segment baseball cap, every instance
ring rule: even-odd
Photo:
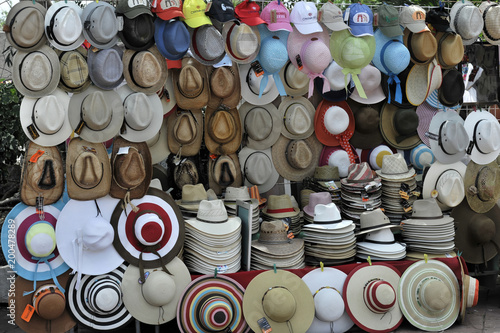
[[[423,8],[417,5],[411,5],[403,7],[399,15],[399,21],[402,26],[409,29],[412,33],[417,33],[425,31],[430,31],[425,22],[426,17],[426,13]]]
[[[240,20],[241,22],[246,24],[250,26],[254,26],[266,23],[263,19],[260,18],[260,7],[255,1],[245,0],[237,5],[235,8],[235,14],[236,18]]]
[[[327,2],[321,7],[320,12],[320,21],[329,29],[333,31],[340,31],[346,29],[350,29],[348,25],[344,21],[342,12],[340,8],[331,2]]]
[[[206,24],[213,25],[210,19],[205,13],[207,4],[202,0],[185,0],[183,6],[183,12],[185,18],[181,19],[191,28],[196,28]]]
[[[298,1],[300,2],[295,3],[290,15],[290,20],[301,34],[309,34],[317,32],[322,32],[323,30],[317,19],[317,9],[314,3],[312,2]]]
[[[211,18],[223,23],[231,21],[238,21],[235,17],[234,5],[231,0],[212,0],[210,8],[206,14]]]
[[[394,37],[403,35],[399,22],[399,14],[398,9],[391,5],[384,4],[377,7],[378,21],[378,27],[383,34],[388,37]]]
[[[157,0],[152,3],[151,9],[152,13],[155,13],[161,20],[167,21],[175,18],[180,17],[184,18],[184,15],[182,11],[182,0]]]
[[[351,29],[351,34],[357,37],[368,36],[373,36],[373,14],[370,8],[366,5],[358,3],[350,5],[347,9],[349,16],[349,22],[348,24]]]
[[[269,31],[278,31],[283,30],[291,32],[293,30],[290,23],[290,17],[288,9],[281,2],[279,5],[277,0],[274,0],[264,7],[259,17],[264,20],[268,27]]]

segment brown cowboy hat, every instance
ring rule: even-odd
[[[186,57],[182,59],[182,68],[173,70],[174,92],[178,107],[189,110],[192,109],[200,109],[207,105],[210,96],[208,76],[206,67],[193,58]]]
[[[231,66],[224,66],[216,68],[212,67],[209,74],[210,96],[207,106],[216,108],[222,106],[229,108],[235,108],[239,104],[241,97],[241,89],[239,71],[237,63],[233,62]]]
[[[464,178],[464,183],[466,198],[472,210],[478,213],[485,213],[495,206],[497,201],[500,197],[500,168],[496,161],[483,165],[478,164],[473,161],[470,161],[467,166]]]
[[[203,137],[203,118],[202,111],[198,109],[188,110],[178,109],[176,111],[171,113],[167,118],[167,140],[170,151],[175,154],[179,154],[183,156],[193,156],[198,154]]]
[[[228,187],[237,187],[242,186],[242,180],[241,169],[240,165],[239,160],[236,154],[229,155],[220,155],[214,159],[210,158],[209,161],[209,167],[208,171],[209,177],[209,187],[218,195],[222,195],[222,190]]]
[[[205,114],[205,131],[204,138],[207,149],[213,154],[224,155],[235,153],[241,145],[242,135],[242,130],[241,121],[237,108],[227,109],[207,107]]]

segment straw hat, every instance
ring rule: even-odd
[[[406,95],[409,103],[415,106],[422,104],[427,98],[432,91],[441,87],[442,81],[442,72],[440,67],[434,58],[432,61],[425,65],[414,65],[409,72],[406,82]]]
[[[467,132],[464,126],[464,121],[457,112],[451,111],[441,111],[435,114],[430,123],[429,128],[426,134],[429,138],[430,147],[438,161],[449,164],[459,161],[465,156],[469,143]]]
[[[71,199],[82,200],[93,200],[104,196],[109,193],[111,184],[111,166],[107,151],[102,143],[91,143],[79,137],[71,140],[67,148],[66,169],[68,195]]]
[[[435,197],[441,209],[444,211],[456,206],[461,203],[465,196],[464,185],[464,179],[466,172],[466,165],[459,161],[451,164],[442,164],[436,161],[431,165],[424,178],[422,193],[423,198]],[[437,196],[433,196],[436,195],[433,191],[437,191]]]
[[[418,33],[414,33],[408,29],[404,29],[403,40],[404,44],[408,49],[410,54],[410,58],[412,62],[418,65],[422,65],[427,64],[433,60],[438,50],[438,45],[435,37],[430,31],[426,31]]]
[[[225,47],[224,49],[225,42],[222,37],[221,32],[212,25],[204,25],[190,30],[190,48],[192,56],[203,65],[211,66],[221,61],[225,55]]]
[[[500,125],[494,115],[485,110],[478,110],[480,111],[471,112],[465,120],[464,126],[466,130],[471,143],[468,148],[467,153],[474,162],[483,165],[490,163],[496,159],[500,151]]]
[[[436,37],[438,47],[436,57],[438,62],[443,69],[450,69],[452,68],[462,61],[464,51],[464,47],[461,36],[458,34],[447,32],[437,32],[435,37]]]
[[[106,2],[93,2],[86,5],[82,12],[81,19],[83,27],[83,33],[86,40],[93,46],[100,49],[106,49],[111,47],[117,43],[118,39],[119,21],[115,14],[115,10],[114,6]]]
[[[210,91],[211,94],[209,99],[208,106],[216,108],[222,107],[227,108],[236,108],[240,102],[241,98],[241,89],[238,65],[234,62],[232,65],[216,67],[218,68],[212,67],[209,75]]]
[[[281,134],[290,139],[304,139],[310,136],[314,131],[314,125],[315,111],[314,107],[310,101],[303,97],[287,97],[282,99],[282,101],[279,106],[278,110],[281,114],[283,121],[283,125],[281,130]]]
[[[385,155],[383,158],[382,169],[374,171],[383,179],[388,180],[400,181],[409,178],[413,178],[416,173],[414,168],[408,168],[407,163],[404,158],[400,153],[390,155]]]
[[[242,178],[239,160],[236,154],[231,154],[227,155],[219,155],[214,159],[210,158],[209,161],[208,170],[209,186],[218,195],[222,194],[222,190],[230,186],[235,187],[242,186]]]
[[[201,108],[207,105],[210,94],[208,77],[206,67],[193,58],[185,57],[182,60],[182,69],[177,69],[173,71],[174,93],[179,107],[188,110]]]
[[[272,218],[278,219],[281,218],[297,216],[300,212],[300,209],[298,207],[294,207],[291,199],[290,195],[285,194],[283,195],[269,195],[268,200],[266,207],[262,210],[262,214],[266,215]]]
[[[334,102],[323,100],[318,106],[318,108],[314,118],[314,124],[316,136],[320,142],[327,146],[334,146],[339,145],[341,140],[348,140],[353,136],[355,126],[354,115],[348,103],[344,101]]]
[[[186,111],[184,110],[178,109],[166,118],[167,124],[167,140],[170,151],[175,154],[179,154],[183,156],[192,156],[197,155],[200,149],[203,136],[203,116],[201,110]]]
[[[457,1],[452,7],[450,11],[450,26],[453,31],[458,34],[461,35],[464,45],[469,45],[475,42],[483,29],[484,25],[484,21],[479,8],[469,1]]]
[[[59,52],[60,76],[58,87],[65,91],[74,93],[84,91],[92,82],[89,75],[88,58],[88,51],[82,46],[81,46],[75,50]]]
[[[274,165],[272,158],[271,148],[260,150],[255,150],[248,147],[243,147],[238,154],[239,159],[245,186],[249,186],[257,185],[260,193],[264,193],[273,188],[279,178],[279,174]]]
[[[308,287],[304,281],[296,275],[290,272],[283,270],[276,270],[276,272],[268,271],[261,273],[252,279],[246,289],[243,299],[243,312],[246,321],[252,330],[256,332],[260,330],[258,322],[263,317],[273,329],[277,331],[288,331],[290,327],[297,332],[305,332],[310,326],[314,318],[314,300]]]
[[[415,109],[402,108],[386,103],[382,108],[380,114],[380,128],[382,135],[386,141],[388,143],[393,147],[399,149],[410,149],[416,147],[421,141],[418,135],[417,131],[419,119]]]
[[[498,24],[499,12],[500,8],[497,8],[498,5],[485,1],[479,6],[479,10],[482,15],[484,22],[483,35],[487,42],[493,45],[500,45],[500,25]]]
[[[245,102],[238,108],[244,133],[247,140],[247,147],[254,149],[266,149],[272,146],[278,139],[280,135],[283,122],[280,117],[280,114],[274,104],[268,104],[260,106]]]
[[[247,64],[252,62],[258,55],[260,48],[260,35],[257,29],[250,26],[244,23],[230,22],[223,25],[222,36],[225,43],[225,48],[226,54],[230,57],[232,61],[241,64]]]
[[[194,185],[189,184],[185,184],[182,188],[182,195],[180,200],[175,201],[177,205],[186,210],[189,210],[197,212],[199,208],[199,205],[202,200],[208,200],[208,195],[202,183],[199,183]]]
[[[204,141],[207,148],[211,153],[221,155],[235,153],[241,145],[242,135],[241,121],[237,108],[232,108],[228,110],[220,108],[216,108],[208,107],[205,112],[205,122]]]
[[[263,105],[268,104],[272,102],[278,97],[279,93],[278,89],[276,85],[272,76],[268,77],[267,83],[263,89],[261,96],[259,98],[260,88],[264,75],[257,76],[254,70],[250,64],[239,64],[240,74],[241,94],[243,99],[253,105]]]
[[[124,80],[124,67],[122,62],[123,50],[118,46],[114,46],[104,50],[91,51],[88,56],[89,75],[93,83],[98,87],[105,90],[111,90],[117,88]]]
[[[50,43],[57,49],[64,51],[74,50],[84,42],[85,38],[83,34],[83,25],[81,21],[81,17],[83,9],[77,5],[74,1],[66,1],[64,2],[57,2],[51,5],[47,10],[44,23],[46,36]]]
[[[445,264],[436,260],[423,260],[415,263],[408,267],[402,275],[397,291],[398,299],[401,310],[405,317],[413,326],[426,331],[440,331],[445,330],[453,325],[458,316],[460,307],[460,294],[458,281],[453,271]]]
[[[371,233],[373,232],[390,228],[399,228],[399,225],[392,225],[389,219],[383,212],[380,208],[374,209],[376,210],[362,212],[360,215],[360,230],[355,234],[358,236],[364,234]]]
[[[165,59],[158,50],[156,46],[152,46],[144,51],[137,51],[126,49],[123,55],[123,60],[124,76],[128,85],[132,90],[149,94],[156,93],[165,83],[167,75],[167,69]]]
[[[496,161],[490,162],[489,164],[483,165],[478,164],[471,160],[467,165],[464,178],[465,195],[470,206],[476,213],[484,213],[490,210],[496,203],[500,196],[500,169]]]
[[[20,51],[32,51],[41,47],[47,40],[44,30],[44,20],[46,13],[46,9],[38,3],[28,2],[18,2],[12,7],[8,13],[3,30],[10,45]]]
[[[280,77],[283,84],[286,92],[288,96],[301,96],[307,93],[309,89],[309,85],[310,79],[307,74],[301,71],[289,60],[286,65],[281,69],[280,73]],[[321,78],[318,80],[323,81]]]

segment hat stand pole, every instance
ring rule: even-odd
[[[135,323],[135,325],[136,333],[140,333],[141,332],[140,325],[140,320],[139,322],[136,318]]]

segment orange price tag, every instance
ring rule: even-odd
[[[21,316],[21,317],[24,321],[28,322],[30,321],[32,316],[34,313],[35,309],[32,305],[28,304],[27,304]]]
[[[214,160],[218,158],[218,155],[212,154],[211,154],[208,156],[212,159],[210,160]]]
[[[32,155],[29,161],[33,163],[36,163],[39,158],[46,152],[42,150],[38,150],[35,154]]]

